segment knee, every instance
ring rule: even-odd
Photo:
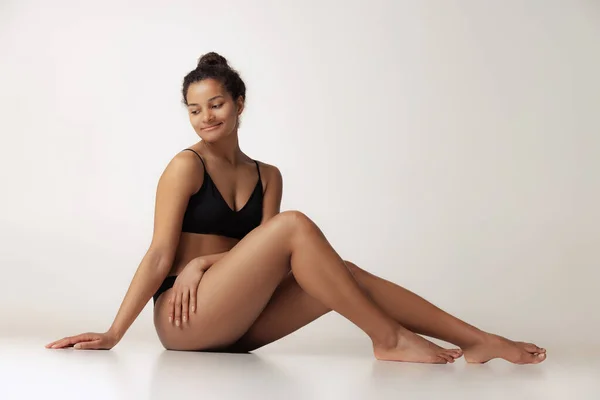
[[[368,285],[370,274],[353,263],[344,259],[344,262],[358,284],[361,288],[367,292],[369,292],[369,288]]]
[[[295,229],[312,229],[316,226],[311,219],[303,213],[299,211],[292,210],[282,212],[276,216],[278,223],[281,225]]]
[[[344,261],[344,262],[349,270],[355,275],[361,272],[363,270],[360,268],[355,264],[349,261],[345,260]]]

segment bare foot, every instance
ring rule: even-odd
[[[463,353],[461,349],[445,349],[408,330],[402,330],[397,333],[397,342],[396,346],[391,348],[374,345],[374,355],[378,360],[387,361],[396,361],[420,363],[429,363],[440,364],[453,363],[455,359],[461,357]]]
[[[530,343],[518,342],[512,341],[500,336],[491,334],[487,334],[483,342],[463,349],[465,358],[468,363],[485,363],[495,358],[501,358],[507,361],[517,364],[536,364],[540,363],[546,359],[546,350]]]

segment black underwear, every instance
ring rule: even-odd
[[[167,276],[161,285],[153,296],[154,305],[158,299],[160,295],[169,289],[172,288],[177,277],[178,276]]]

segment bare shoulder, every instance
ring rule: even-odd
[[[182,151],[173,156],[173,157],[167,165],[160,178],[160,182],[165,183],[169,186],[175,185],[188,187],[189,190],[193,191],[202,184],[204,174],[202,162],[200,160],[192,151]]]
[[[282,185],[282,175],[278,167],[274,165],[268,164],[258,160],[260,170],[265,186],[265,188],[269,186],[269,184]]]
[[[174,156],[168,164],[159,179],[156,196],[154,227],[150,250],[166,260],[169,267],[175,255],[181,233],[183,217],[191,195],[197,191],[202,183],[203,177],[202,165],[196,155],[188,151],[182,151]]]

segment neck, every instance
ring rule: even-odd
[[[242,160],[244,156],[240,148],[237,136],[237,132],[232,132],[231,134],[221,140],[211,143],[205,141],[201,141],[201,146],[206,154],[213,158],[215,158],[233,165],[237,164]]]

